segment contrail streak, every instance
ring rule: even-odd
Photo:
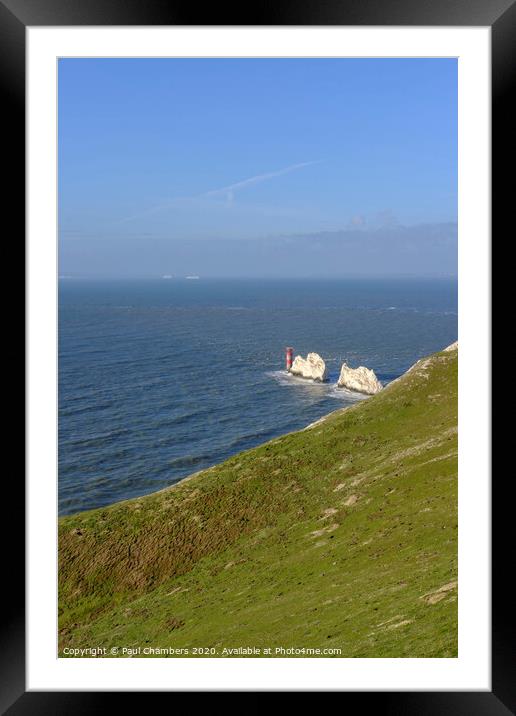
[[[259,174],[226,186],[221,188],[211,190],[194,196],[186,197],[176,197],[165,202],[150,208],[140,213],[121,219],[118,223],[122,223],[146,216],[165,209],[173,207],[177,203],[187,202],[211,197],[226,196],[228,203],[233,202],[235,192],[245,188],[298,170],[319,163],[323,160],[318,160],[294,164],[275,171]]]
[[[201,195],[205,197],[221,194],[233,194],[235,191],[254,184],[260,183],[269,179],[277,177],[320,162],[321,161],[310,161],[291,165],[276,171],[260,174],[221,188],[208,191]]]

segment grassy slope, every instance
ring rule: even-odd
[[[343,657],[434,657],[457,656],[457,351],[438,353],[418,365],[381,393],[349,409],[337,412],[307,430],[290,434],[234,457],[159,493],[60,519],[59,530],[60,649],[66,646],[197,646],[218,648],[248,646],[341,647]]]

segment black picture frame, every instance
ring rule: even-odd
[[[25,0],[0,0],[0,78],[4,145],[12,151],[5,205],[18,227],[23,220],[25,203],[25,37],[27,26],[122,25],[307,25],[490,26],[492,35],[492,185],[493,235],[510,226],[508,213],[512,210],[513,182],[505,181],[514,163],[509,148],[514,120],[510,110],[512,80],[516,74],[516,0],[382,0],[326,0],[317,4],[300,0],[296,3],[277,1],[274,5],[258,3],[236,13],[231,7],[218,4],[204,7],[201,13],[194,4],[185,5],[164,0]],[[514,625],[514,600],[508,581],[511,577],[509,545],[513,544],[511,508],[503,483],[493,482],[492,500],[493,574],[492,609],[492,692],[355,692],[343,694],[348,709],[358,696],[365,705],[387,714],[449,714],[462,715],[516,713]],[[4,509],[4,574],[8,575],[9,590],[3,590],[5,597],[0,637],[0,710],[11,715],[50,713],[55,714],[87,714],[120,708],[121,692],[26,692],[25,687],[24,531],[24,480],[13,471],[10,475],[9,509]],[[150,694],[130,693],[131,707],[136,709]],[[167,698],[170,694],[152,694]]]

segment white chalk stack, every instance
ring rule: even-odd
[[[319,382],[324,382],[327,378],[327,370],[324,360],[316,353],[308,353],[306,359],[300,356],[296,356],[291,366],[290,371],[291,374]]]
[[[344,387],[350,390],[370,395],[374,394],[380,391],[383,387],[381,383],[377,378],[373,370],[361,366],[355,369],[351,368],[344,362],[342,366],[337,385],[339,387]]]

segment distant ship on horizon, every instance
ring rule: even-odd
[[[200,277],[197,275],[187,275],[185,278],[189,280],[198,280]]]

